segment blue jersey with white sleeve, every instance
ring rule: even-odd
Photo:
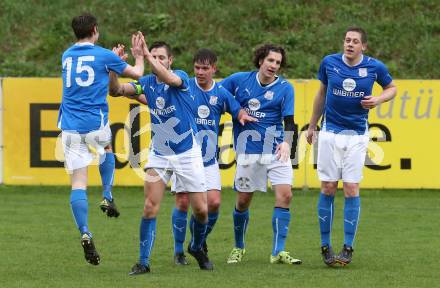
[[[153,74],[142,77],[136,82],[130,83],[133,85],[139,85],[142,93],[146,95],[147,102],[149,109],[151,121],[151,146],[152,150],[155,154],[168,156],[180,154],[187,151],[193,147],[197,131],[193,111],[195,102],[190,92],[189,81],[189,76],[183,71],[177,70],[172,71],[183,81],[180,87],[171,86],[159,81],[157,77]]]
[[[318,74],[318,78],[327,88],[325,104],[325,111],[323,111],[322,124],[322,130],[337,133],[351,133],[356,132],[356,134],[363,135],[368,132],[368,115],[369,109],[364,109],[361,105],[361,101],[363,97],[371,95],[374,82],[384,87],[391,83],[392,79],[385,65],[378,60],[367,56],[363,56],[359,64],[352,66],[348,65],[345,61],[342,53],[325,56],[321,63]]]
[[[109,72],[112,71],[120,75],[128,65],[111,51],[91,43],[76,43],[65,51],[62,56],[62,66],[63,94],[58,117],[58,127],[65,131],[75,131],[79,133],[85,133],[102,128],[108,123],[108,105],[107,100],[109,81]]]
[[[202,149],[202,154],[205,167],[215,164],[217,159],[219,125],[221,115],[225,112],[231,114],[232,118],[236,119],[241,108],[239,103],[234,98],[231,93],[219,84],[214,81],[213,84],[209,90],[203,90],[198,84],[196,78],[190,78],[190,89],[195,101],[195,105],[196,109],[195,114],[195,120],[197,127],[197,140]]]
[[[235,120],[233,130],[234,134],[234,144],[237,154],[274,154],[277,145],[284,141],[283,117],[294,115],[294,89],[292,85],[281,76],[277,76],[274,82],[267,85],[261,85],[259,80],[257,71],[251,72],[242,72],[236,73],[224,79],[221,83],[228,91],[232,93],[243,108],[247,111],[249,115],[258,119],[258,122],[250,122],[242,126]]]

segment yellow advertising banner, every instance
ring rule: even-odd
[[[370,111],[369,119],[371,140],[364,173],[364,179],[361,186],[367,188],[440,188],[440,169],[437,165],[440,161],[440,154],[437,150],[440,145],[440,137],[438,133],[440,126],[440,80],[396,80],[398,94],[393,101],[385,103]],[[4,153],[3,162],[4,184],[33,185],[37,184],[52,185],[69,185],[69,178],[62,164],[62,151],[57,149],[57,138],[60,132],[56,125],[58,110],[61,101],[62,81],[57,78],[3,78],[2,82],[3,96],[3,137]],[[147,157],[150,135],[149,116],[146,107],[126,98],[109,98],[110,118],[113,137],[113,146],[116,157],[115,185],[143,185],[143,167]],[[307,128],[311,114],[314,97],[319,86],[319,80],[290,80],[295,88],[295,117],[300,133],[297,156],[293,162],[294,172],[294,187],[319,187],[315,163],[317,148],[306,143],[304,132]],[[235,169],[234,153],[232,146],[232,126],[230,115],[222,116],[219,139],[219,158],[223,186],[232,186]],[[100,179],[97,165],[92,165],[89,170],[89,185],[100,185]],[[373,95],[380,95],[381,86],[374,86]]]

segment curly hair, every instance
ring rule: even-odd
[[[253,64],[254,62],[255,67],[259,69],[260,67],[260,61],[264,60],[269,54],[270,52],[274,52],[279,53],[282,55],[281,65],[279,66],[284,67],[285,67],[287,63],[286,54],[284,49],[282,46],[278,46],[273,44],[263,44],[256,49],[254,53]]]

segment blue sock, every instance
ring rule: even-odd
[[[235,247],[243,249],[245,246],[245,235],[247,227],[249,220],[249,210],[247,210],[243,212],[237,211],[239,210],[234,209],[233,214],[234,229],[235,243]]]
[[[320,195],[317,208],[318,212],[318,218],[320,227],[321,239],[321,246],[331,246],[331,233],[333,220],[334,210],[334,196],[328,196],[321,192]]]
[[[186,235],[187,219],[187,211],[180,211],[179,209],[175,208],[173,209],[172,218],[172,224],[174,240],[174,250],[175,254],[179,253],[183,253],[184,251],[183,245],[185,240]]]
[[[345,198],[344,215],[344,244],[348,246],[353,246],[353,242],[355,237],[359,219],[360,211],[360,197],[359,196],[355,197],[351,197]]]
[[[142,217],[140,227],[140,254],[139,263],[145,266],[149,265],[149,260],[154,243],[155,238],[156,234],[156,218],[147,219]]]
[[[202,244],[205,240],[206,233],[207,227],[207,223],[201,223],[195,219],[194,215],[191,215],[191,217],[190,221],[192,238],[190,244],[190,249],[193,251],[197,251],[201,249],[202,248]]]
[[[99,169],[102,181],[103,189],[103,197],[111,201],[112,199],[112,191],[111,193],[113,183],[115,167],[115,157],[113,153],[111,152],[107,152],[103,157],[105,157],[105,160],[99,165]]]
[[[71,209],[77,226],[81,234],[88,233],[90,236],[90,232],[88,230],[88,204],[86,190],[80,189],[76,189],[71,191],[70,200]]]
[[[281,251],[285,251],[285,241],[288,233],[288,229],[290,221],[291,215],[289,209],[283,208],[275,207],[273,212],[272,221],[272,226],[274,235],[273,236],[273,242],[272,255],[275,256]]]
[[[214,226],[217,221],[219,213],[220,212],[210,212],[212,213],[208,213],[208,222],[207,226],[206,237],[208,236],[211,231],[212,231]]]

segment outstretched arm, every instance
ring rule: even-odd
[[[145,42],[144,37],[140,31],[132,35],[132,41],[131,39],[132,44],[131,53],[135,60],[135,66],[127,65],[127,66],[122,73],[122,75],[136,80],[143,76],[144,70],[144,62],[143,47]],[[124,58],[121,57],[124,61],[128,58],[124,52]],[[124,47],[123,45],[118,45],[118,49],[122,46],[122,52]]]
[[[148,48],[147,44],[144,41],[143,49],[143,53],[146,60],[149,64],[152,71],[157,77],[160,81],[170,86],[179,87],[181,86],[183,82],[181,78],[180,77],[173,73],[161,64],[160,63],[157,59],[153,57]]]

